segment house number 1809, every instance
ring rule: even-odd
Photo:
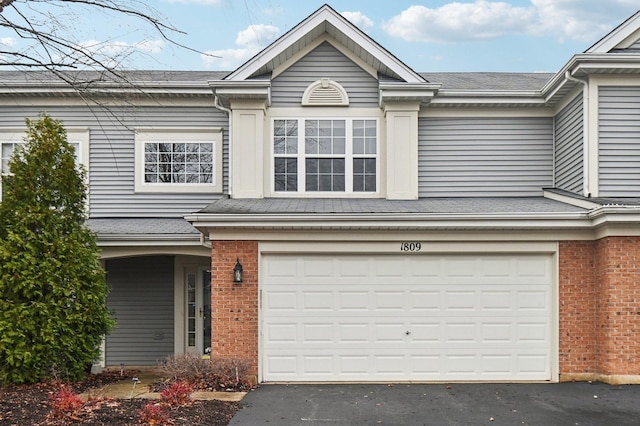
[[[416,252],[421,250],[421,243],[417,242],[405,242],[401,243],[401,251],[406,252]]]

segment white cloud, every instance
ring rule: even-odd
[[[251,25],[246,29],[239,32],[236,38],[235,43],[240,46],[256,47],[258,48],[267,46],[266,44],[275,39],[279,32],[277,27],[269,25],[260,24],[258,25]]]
[[[275,26],[259,24],[261,25],[251,25],[238,33],[234,44],[240,47],[234,49],[212,50],[207,51],[201,57],[204,67],[209,68],[214,67],[218,69],[228,70],[234,69],[255,55],[264,47],[274,40],[279,35],[279,29]]]
[[[636,10],[637,0],[611,0],[607,1],[597,0],[531,0],[532,4],[536,8],[539,18],[535,34],[553,34],[562,39],[568,38],[583,41],[595,41],[599,37],[604,35],[620,22],[620,16],[628,15]]]
[[[412,6],[383,24],[383,29],[391,35],[409,41],[443,43],[492,39],[508,35],[551,35],[560,39],[589,40],[602,36],[620,22],[620,16],[628,16],[637,10],[637,0],[532,0],[530,6],[518,7],[505,2],[481,0],[477,0],[471,3],[452,2],[437,8],[428,8],[424,6]]]
[[[156,39],[152,40],[147,40],[137,43],[133,45],[139,51],[151,54],[157,54],[161,53],[166,44],[165,40]]]
[[[366,32],[374,27],[374,22],[368,17],[361,12],[357,11],[345,11],[340,14],[352,23],[358,27],[363,31]]]
[[[1,37],[0,40],[0,45],[3,45],[9,47],[14,47],[17,43],[16,39],[15,39],[11,37]]]
[[[518,32],[530,25],[534,19],[534,11],[530,8],[515,7],[507,3],[501,2],[490,2],[482,0],[472,3],[450,3],[435,9],[428,8],[424,6],[411,6],[400,14],[392,18],[382,26],[391,35],[409,41],[432,42],[455,42],[479,39],[491,39],[511,33]]]

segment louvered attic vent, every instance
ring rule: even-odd
[[[349,101],[348,94],[340,84],[327,78],[324,78],[309,85],[303,94],[302,103],[303,106],[349,106]]]

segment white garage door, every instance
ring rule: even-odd
[[[262,256],[262,377],[264,381],[388,381],[551,380],[552,261],[549,255],[414,255],[342,256],[273,254]]]

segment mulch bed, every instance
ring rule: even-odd
[[[62,418],[55,418],[51,415],[50,396],[65,386],[77,394],[84,392],[89,389],[99,387],[105,384],[115,382],[123,378],[119,372],[107,372],[97,375],[90,375],[85,381],[67,384],[51,382],[29,385],[0,387],[0,425],[14,425],[18,426],[33,425],[108,425],[139,426],[140,412],[145,405],[155,402],[141,399],[124,400],[104,399],[89,400],[73,416]],[[240,406],[235,402],[211,401],[193,401],[187,404],[167,410],[170,422],[165,424],[198,426],[203,425],[226,426]],[[129,372],[127,377],[131,377],[136,372]]]

